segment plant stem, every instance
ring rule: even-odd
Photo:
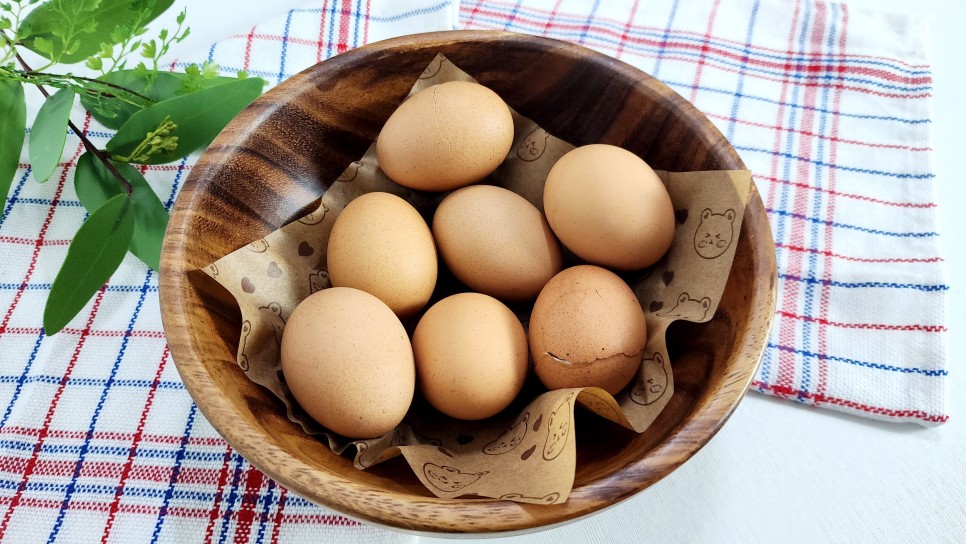
[[[156,100],[131,89],[109,82],[93,78],[71,74],[64,75],[52,74],[40,71],[29,71],[29,75],[34,76],[60,78],[91,82],[124,92],[137,97],[149,103],[153,104]],[[116,96],[106,93],[98,93],[107,98],[116,98]]]
[[[73,88],[78,94],[82,93],[89,96],[113,99],[141,108],[154,104],[156,101],[150,97],[116,84],[87,77],[70,74],[55,74],[36,71],[29,72],[21,70],[9,69],[0,65],[0,77],[34,85],[46,84],[59,88]],[[86,87],[78,83],[79,82],[90,82],[104,88]]]
[[[116,168],[110,161],[107,154],[98,149],[87,137],[85,133],[76,126],[73,122],[68,119],[68,125],[75,134],[79,137],[87,151],[91,153],[101,161],[104,165],[121,183],[127,195],[130,196],[133,191],[133,187]],[[26,72],[34,72],[17,51],[16,54],[16,59]],[[46,98],[50,96],[47,90],[41,84],[34,84]],[[12,45],[11,42],[4,31],[3,36],[6,41]]]

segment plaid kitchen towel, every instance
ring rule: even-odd
[[[457,27],[509,29],[581,43],[631,63],[658,77],[703,110],[732,142],[753,172],[771,218],[779,260],[779,312],[754,389],[797,401],[893,421],[945,422],[945,279],[936,225],[935,181],[931,166],[931,79],[923,23],[917,18],[852,9],[845,3],[732,0],[506,0],[343,1],[325,0],[234,36],[176,64],[212,59],[229,72],[244,69],[274,84],[320,60],[360,44],[400,34]],[[253,468],[219,437],[192,404],[169,357],[159,318],[156,275],[130,256],[108,284],[64,331],[49,339],[41,330],[42,308],[55,273],[85,213],[73,191],[72,169],[82,147],[71,135],[62,164],[48,185],[36,185],[23,163],[0,219],[0,539],[4,542],[253,542],[276,541],[382,542],[408,538],[355,523],[297,497]],[[198,155],[176,164],[148,167],[145,176],[169,207]],[[103,145],[111,135],[75,109],[75,118],[94,141]]]

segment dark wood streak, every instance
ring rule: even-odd
[[[695,342],[678,335],[672,344],[676,389],[667,407],[646,433],[602,433],[592,445],[578,436],[578,464],[574,489],[567,503],[550,506],[520,504],[497,500],[446,500],[433,497],[399,459],[361,471],[289,422],[269,393],[247,380],[234,361],[240,321],[231,298],[213,282],[189,273],[262,236],[305,212],[352,160],[358,159],[427,64],[440,52],[500,94],[509,104],[556,135],[578,144],[600,141],[621,145],[647,159],[654,168],[678,171],[745,168],[733,148],[705,117],[669,88],[624,63],[580,47],[552,40],[499,32],[462,31],[404,37],[356,49],[300,73],[260,98],[225,128],[192,171],[175,204],[163,249],[160,280],[161,309],[171,352],[187,388],[206,417],[234,448],[260,469],[300,495],[361,520],[412,531],[453,533],[537,530],[585,516],[643,490],[685,462],[713,436],[736,407],[753,378],[768,335],[775,304],[775,252],[764,206],[754,187],[745,212],[734,265],[717,318],[697,328]]]

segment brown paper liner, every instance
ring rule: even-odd
[[[463,422],[442,415],[417,398],[403,423],[381,438],[353,441],[326,431],[304,413],[288,391],[280,367],[280,342],[286,319],[302,299],[330,285],[326,265],[326,244],[334,222],[347,203],[366,192],[383,191],[402,196],[428,217],[444,195],[411,191],[392,182],[378,168],[374,142],[363,156],[351,164],[327,190],[316,210],[204,268],[205,272],[235,295],[243,320],[237,356],[238,364],[251,380],[269,389],[285,404],[288,417],[309,433],[325,436],[331,449],[340,454],[350,445],[356,446],[355,464],[360,470],[401,454],[433,495],[450,498],[471,495],[540,504],[566,502],[573,485],[576,462],[574,411],[577,404],[634,432],[644,432],[670,400],[674,387],[672,367],[665,341],[665,330],[676,319],[705,323],[713,317],[730,271],[751,180],[749,171],[659,173],[667,188],[675,209],[676,225],[674,242],[665,257],[651,268],[624,276],[645,310],[649,336],[637,378],[615,398],[599,388],[570,389],[545,392],[532,384],[524,390],[519,401],[498,416],[479,422]],[[542,211],[543,182],[555,161],[574,147],[552,136],[530,120],[513,112],[516,138],[505,162],[484,182],[501,186],[520,194]],[[427,87],[452,80],[476,81],[439,54],[415,83],[409,96]],[[516,310],[526,326],[529,310]]]

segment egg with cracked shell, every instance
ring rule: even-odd
[[[646,322],[640,303],[626,283],[615,274],[603,268],[590,265],[582,265],[566,269],[554,276],[541,291],[534,305],[529,324],[529,344],[535,372],[543,384],[550,389],[596,386],[615,396],[629,383],[640,367],[647,338]]]

